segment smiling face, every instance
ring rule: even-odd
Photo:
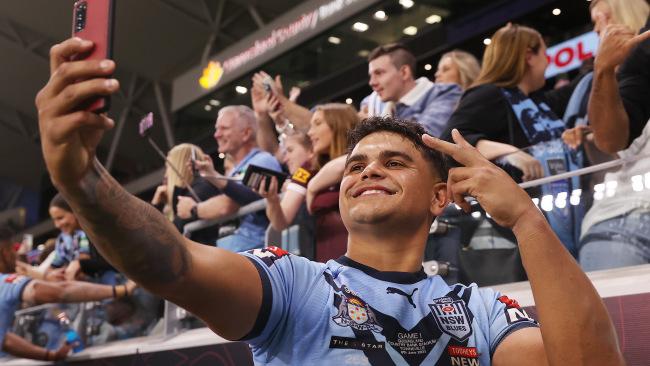
[[[333,140],[334,134],[324,117],[323,111],[315,111],[310,122],[310,127],[308,131],[308,135],[312,143],[314,153],[318,155],[328,154]]]
[[[344,172],[339,203],[341,216],[349,232],[353,234],[355,229],[369,225],[373,226],[382,225],[402,229],[407,228],[411,229],[420,228],[424,225],[430,225],[433,217],[439,214],[446,204],[446,184],[442,183],[431,165],[417,149],[411,141],[394,132],[382,131],[373,133],[361,139],[350,154]]]
[[[218,152],[226,154],[235,154],[249,138],[250,134],[247,127],[242,126],[237,119],[238,115],[234,112],[230,111],[220,115],[215,124],[215,130],[214,137],[218,144]]]
[[[79,225],[73,213],[56,206],[51,206],[49,209],[49,213],[54,223],[55,227],[65,234],[70,234],[74,232],[74,230],[78,229]]]

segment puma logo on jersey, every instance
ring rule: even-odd
[[[414,294],[418,289],[419,288],[416,288],[409,294],[405,292],[400,289],[392,287],[388,287],[386,290],[388,295],[389,294],[398,294],[403,296],[407,298],[408,302],[415,308],[416,308],[416,304],[414,303],[413,298],[412,298]]]

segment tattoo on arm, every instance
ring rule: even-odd
[[[190,254],[183,237],[154,207],[130,194],[116,182],[96,159],[93,167],[82,180],[80,189],[65,192],[65,195],[76,214],[83,228],[104,257],[118,269],[137,282],[154,290],[169,290],[168,285],[178,283],[189,270],[191,266]]]

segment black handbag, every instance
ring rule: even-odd
[[[527,277],[521,261],[519,250],[513,233],[509,230],[498,225],[492,220],[485,217],[485,212],[480,209],[481,219],[474,218],[471,214],[458,210],[456,214],[441,216],[439,220],[451,225],[460,227],[461,235],[458,257],[459,265],[459,278],[460,282],[467,285],[475,282],[479,286],[489,286],[497,284],[525,281]],[[498,235],[515,244],[515,248],[475,249],[471,248],[471,242],[480,225],[484,219],[489,221],[492,227]]]

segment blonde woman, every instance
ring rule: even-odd
[[[158,186],[155,192],[151,203],[158,208],[163,211],[170,221],[174,221],[174,214],[172,205],[174,192],[177,190],[183,190],[187,191],[187,185],[191,186],[194,182],[194,175],[191,167],[188,163],[192,159],[193,149],[196,160],[204,160],[206,155],[201,148],[195,145],[187,143],[183,143],[173,147],[168,153],[166,167],[162,184]]]
[[[480,73],[480,66],[478,60],[470,53],[460,50],[454,50],[443,54],[438,64],[437,70],[435,74],[435,83],[454,83],[459,85],[463,91],[469,88]]]
[[[183,143],[173,147],[167,154],[167,160],[165,172],[162,184],[157,187],[151,202],[154,206],[164,213],[167,218],[174,223],[177,228],[182,231],[184,225],[193,220],[180,218],[176,214],[177,201],[179,196],[191,196],[196,194],[200,200],[205,200],[220,193],[218,189],[197,174],[193,172],[191,161],[193,154],[196,161],[210,161],[208,155],[199,147],[195,145],[187,143]],[[193,234],[192,238],[196,241],[211,245],[213,245],[218,236],[218,227],[204,229]]]

